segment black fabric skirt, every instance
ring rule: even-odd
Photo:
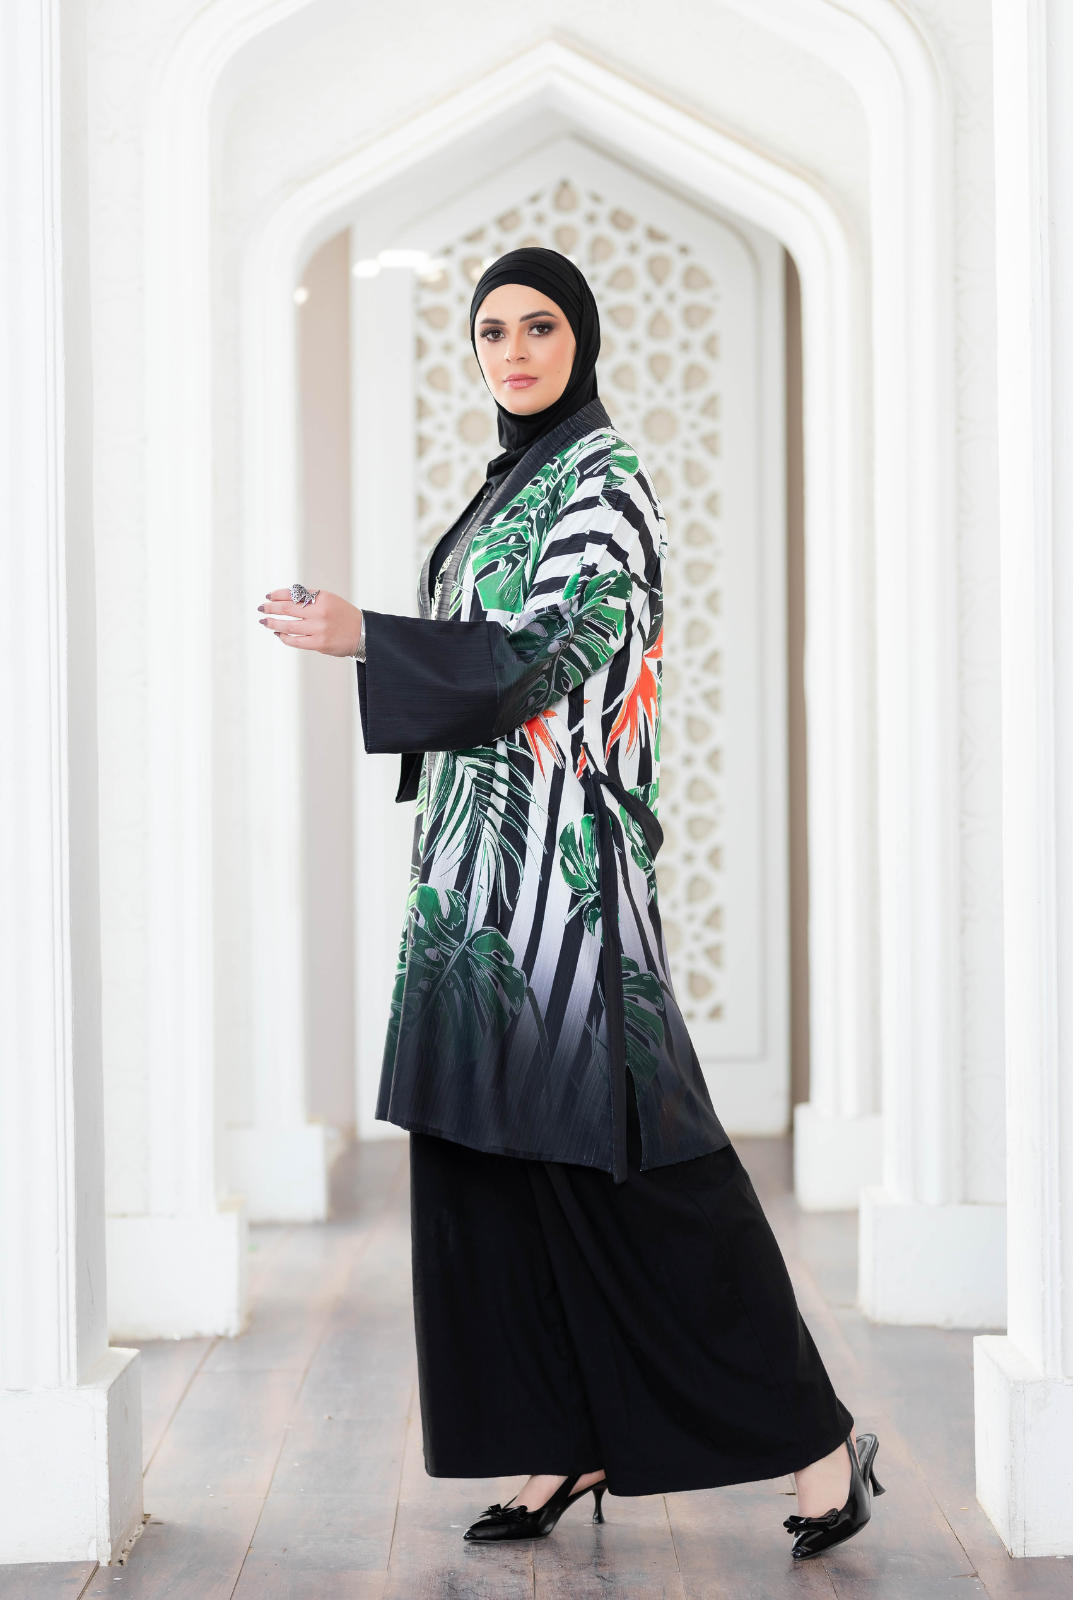
[[[605,1469],[611,1493],[628,1496],[685,1490],[777,1477],[808,1465],[836,1449],[852,1427],[852,1417],[838,1399],[797,1306],[783,1257],[734,1148],[641,1174],[633,1091],[628,1092],[629,1181],[619,1185],[599,1170],[480,1153],[436,1136],[411,1134],[413,1278],[425,1463],[434,1477],[488,1477],[537,1473],[569,1475]]]

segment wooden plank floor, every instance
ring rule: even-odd
[[[146,1506],[150,1519],[125,1564],[100,1570],[90,1563],[0,1568],[0,1600],[361,1600],[780,1600],[918,1600],[986,1596],[993,1600],[1064,1600],[1071,1592],[1071,1561],[1009,1559],[974,1498],[970,1333],[874,1327],[855,1311],[855,1215],[803,1215],[790,1195],[790,1151],[786,1140],[748,1140],[739,1145],[785,1252],[807,1321],[857,1425],[882,1437],[879,1465],[888,1494],[876,1502],[871,1529],[830,1558],[794,1568],[780,1523],[794,1506],[790,1479],[698,1493],[605,1501],[607,1526],[594,1529],[583,1506],[574,1508],[548,1541],[484,1549],[463,1544],[461,1530],[484,1505],[513,1493],[515,1482],[433,1481],[424,1473],[416,1394],[409,1269],[407,1165],[404,1141],[375,1142],[349,1150],[336,1168],[334,1220],[325,1226],[252,1229],[252,1325],[241,1338],[152,1344],[143,1350]]]

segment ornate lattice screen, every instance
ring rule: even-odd
[[[437,268],[418,281],[418,334],[416,358],[419,556],[427,552],[483,480],[484,463],[497,452],[493,407],[471,350],[466,317],[473,288],[486,262],[519,245],[540,244],[565,252],[586,271],[599,303],[604,339],[599,366],[600,393],[614,421],[647,463],[667,515],[669,529],[661,764],[661,818],[667,836],[657,875],[676,993],[699,1042],[722,1031],[726,1004],[725,612],[725,463],[723,433],[725,363],[722,288],[691,246],[605,195],[562,178],[534,191],[444,248]]]

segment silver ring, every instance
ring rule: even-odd
[[[309,592],[301,583],[292,583],[290,592],[292,603],[303,606],[313,604],[321,591],[317,589]]]

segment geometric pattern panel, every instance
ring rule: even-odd
[[[588,276],[600,308],[604,338],[598,368],[601,396],[613,420],[648,465],[668,523],[660,787],[665,844],[658,863],[657,882],[676,994],[692,1031],[708,1032],[725,1017],[725,744],[725,617],[742,597],[725,591],[725,497],[724,414],[737,397],[725,392],[721,285],[691,247],[619,202],[619,196],[580,189],[566,176],[528,195],[446,244],[417,282],[416,360],[419,560],[427,553],[483,481],[485,463],[498,451],[493,408],[469,341],[468,307],[475,284],[488,262],[521,245],[544,245],[571,257]]]

